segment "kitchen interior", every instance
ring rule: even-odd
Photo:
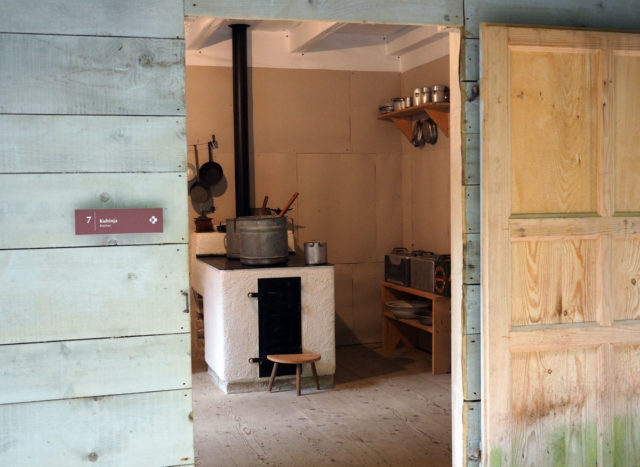
[[[303,395],[353,394],[361,398],[374,381],[392,381],[389,390],[408,392],[426,405],[436,404],[438,415],[412,414],[429,420],[409,422],[417,447],[408,454],[395,449],[395,457],[386,461],[423,461],[427,451],[450,457],[450,291],[449,116],[448,87],[450,82],[448,31],[442,27],[283,21],[258,21],[200,17],[185,20],[191,300],[196,458],[207,466],[207,452],[222,455],[216,446],[230,446],[218,433],[230,418],[246,428],[250,423],[235,416],[248,405],[270,406],[281,415],[296,397],[293,366],[280,365],[274,394],[267,393],[267,385],[273,366],[266,354],[311,352],[322,355],[317,365],[321,391],[315,389],[309,368],[302,366]],[[252,439],[251,455],[264,455],[268,448]],[[216,417],[205,416],[200,407],[215,407]],[[427,380],[400,382],[416,373]],[[262,424],[273,424],[273,413],[266,412]],[[221,418],[220,406],[236,414]],[[208,443],[197,445],[201,428]],[[285,302],[270,302],[273,296],[286,297]],[[428,435],[436,430],[443,439]],[[389,439],[400,436],[397,428]]]

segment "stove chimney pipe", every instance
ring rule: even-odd
[[[247,24],[230,24],[232,31],[233,82],[234,137],[235,188],[236,202],[236,217],[250,216],[249,156],[248,96],[247,43]]]

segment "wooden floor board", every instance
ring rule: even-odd
[[[261,392],[225,395],[215,386],[206,372],[193,374],[196,465],[204,467],[212,466],[281,465],[286,466],[363,465],[395,465],[445,466],[451,464],[450,375],[431,375],[430,355],[420,350],[404,348],[385,352],[378,346],[349,346],[337,348],[337,368],[334,388],[318,391],[304,387],[302,397],[295,396],[295,391]]]

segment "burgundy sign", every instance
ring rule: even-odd
[[[75,210],[75,235],[102,234],[147,233],[159,233],[163,232],[163,208],[140,208],[138,209],[91,209]]]

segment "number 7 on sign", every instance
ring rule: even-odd
[[[89,224],[91,220],[92,216],[86,216],[87,222],[85,223]]]

